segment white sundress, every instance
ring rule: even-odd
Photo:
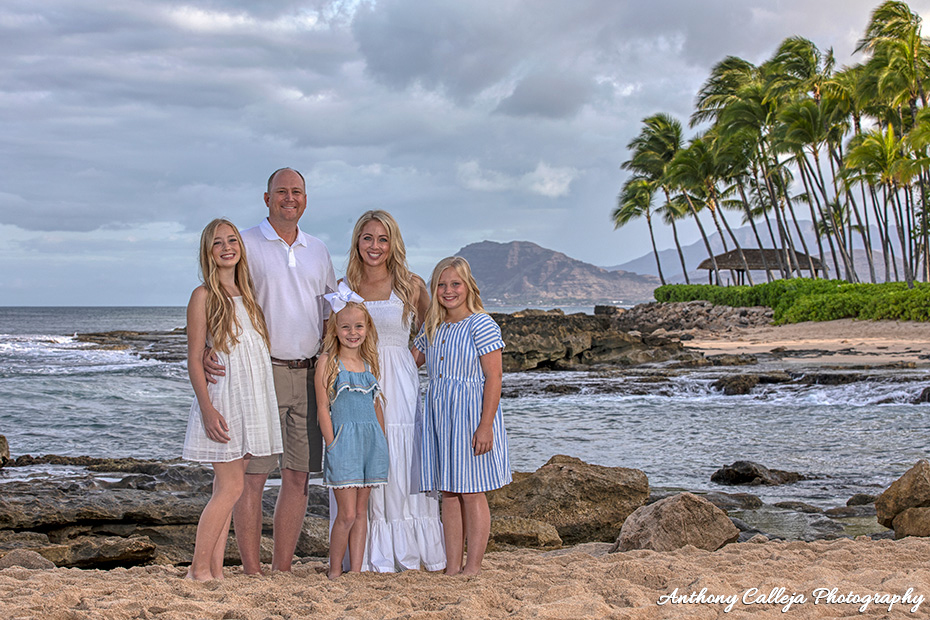
[[[208,384],[208,393],[211,401],[228,423],[230,440],[227,444],[213,441],[205,435],[199,403],[195,396],[190,412],[182,454],[183,459],[200,462],[229,462],[246,456],[266,456],[283,452],[283,443],[269,352],[266,343],[255,329],[240,296],[233,297],[236,315],[242,329],[238,342],[228,354],[217,352],[220,364],[225,365],[225,376],[218,376],[216,384]]]

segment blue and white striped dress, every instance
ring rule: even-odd
[[[484,492],[502,487],[512,481],[505,427],[499,405],[493,421],[493,446],[490,452],[474,457],[472,439],[481,418],[485,378],[480,365],[480,356],[504,347],[499,326],[488,314],[475,313],[455,323],[440,325],[429,343],[422,328],[415,341],[415,347],[425,354],[429,380],[426,392],[421,456],[420,491],[444,491],[456,493]]]

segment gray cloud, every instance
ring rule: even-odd
[[[526,77],[518,82],[512,94],[501,101],[496,110],[502,113],[514,116],[539,116],[551,118],[573,117],[587,101],[596,88],[591,77],[572,73],[563,73],[555,75],[534,74]]]
[[[268,172],[286,164],[300,169],[307,177],[311,203],[302,225],[328,243],[338,266],[342,265],[353,221],[366,208],[388,208],[400,221],[415,270],[427,274],[436,260],[474,241],[526,239],[596,264],[616,264],[650,250],[641,222],[614,232],[608,216],[624,176],[618,167],[642,117],[661,111],[687,118],[696,92],[712,65],[730,53],[761,63],[787,35],[805,35],[823,48],[835,46],[840,63],[853,61],[849,54],[877,2],[828,0],[670,1],[452,0],[294,0],[257,4],[240,0],[86,2],[7,0],[0,8],[0,113],[5,120],[0,150],[0,304],[185,304],[196,275],[195,247],[201,226],[221,214],[246,228],[266,214],[261,195]],[[670,232],[659,228],[660,244],[670,244]],[[930,1],[910,2],[924,12]]]

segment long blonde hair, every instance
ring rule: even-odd
[[[424,322],[427,339],[431,341],[439,326],[445,319],[447,311],[439,302],[439,296],[437,295],[438,281],[441,275],[446,269],[451,268],[461,277],[467,290],[466,306],[471,313],[481,313],[485,312],[480,296],[480,291],[470,269],[470,265],[465,258],[458,256],[443,258],[435,267],[430,278],[429,288],[431,296],[430,304]]]
[[[408,316],[412,312],[416,320],[416,303],[417,291],[413,274],[408,267],[406,256],[406,250],[397,221],[385,210],[369,210],[362,214],[356,223],[353,231],[348,263],[346,271],[346,280],[350,287],[357,287],[362,275],[364,264],[359,251],[359,242],[362,230],[369,222],[376,221],[383,225],[387,232],[390,250],[386,262],[386,266],[392,277],[392,288],[404,304],[404,316]]]
[[[366,328],[366,337],[360,346],[359,353],[363,361],[367,363],[370,371],[380,383],[380,368],[377,348],[378,334],[372,318],[364,304],[356,302],[347,302],[346,306],[338,312],[330,316],[327,322],[322,350],[327,356],[325,375],[328,396],[331,403],[335,397],[335,383],[339,370],[338,366],[339,360],[340,343],[337,336],[337,316],[347,309],[354,308],[360,309],[365,316]]]
[[[212,253],[212,247],[218,226],[225,225],[230,227],[238,241],[240,257],[235,269],[234,278],[253,326],[268,344],[268,331],[262,310],[255,299],[253,283],[249,272],[245,247],[238,229],[230,220],[218,218],[210,222],[204,229],[201,236],[199,257],[200,275],[204,286],[207,291],[206,306],[206,325],[214,349],[220,352],[229,353],[230,349],[238,343],[238,337],[243,331],[235,312],[234,302],[219,281],[219,272]]]

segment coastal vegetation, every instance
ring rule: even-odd
[[[611,216],[616,228],[643,217],[647,222],[661,282],[666,284],[654,238],[655,219],[671,227],[686,283],[691,284],[678,236],[678,223],[692,217],[709,255],[716,283],[722,281],[705,224],[708,214],[726,252],[735,249],[752,286],[752,274],[729,220],[735,215],[750,227],[758,249],[775,249],[775,263],[764,267],[767,280],[794,279],[815,270],[802,256],[816,256],[847,284],[903,281],[907,288],[930,280],[930,115],[925,84],[930,80],[930,40],[922,36],[921,17],[904,2],[888,1],[876,6],[854,51],[864,59],[858,64],[837,68],[832,49],[820,50],[814,42],[800,36],[786,37],[768,60],[758,65],[731,55],[717,63],[697,94],[690,125],[700,130],[687,141],[680,120],[661,112],[643,119],[640,133],[628,143],[629,157],[620,167],[633,173],[624,183]],[[866,304],[860,299],[867,289],[855,288],[831,295],[831,303],[843,299],[840,308],[811,307],[809,314],[844,314],[860,304],[867,315],[883,312],[886,303]],[[907,298],[898,299],[899,289],[890,286],[881,293],[890,297],[892,318],[909,313]],[[799,218],[811,219],[816,234],[816,248],[803,236]],[[864,261],[854,262],[854,251],[863,248]],[[841,288],[839,281],[822,286]],[[801,283],[798,288],[821,286]]]
[[[738,307],[766,306],[773,309],[775,324],[795,323],[807,321],[826,321],[845,318],[880,320],[930,321],[930,283],[917,283],[909,288],[906,282],[866,283],[851,283],[847,281],[803,278],[777,280],[752,286],[668,285],[657,288],[653,294],[658,302],[682,302],[702,300],[715,304]]]

